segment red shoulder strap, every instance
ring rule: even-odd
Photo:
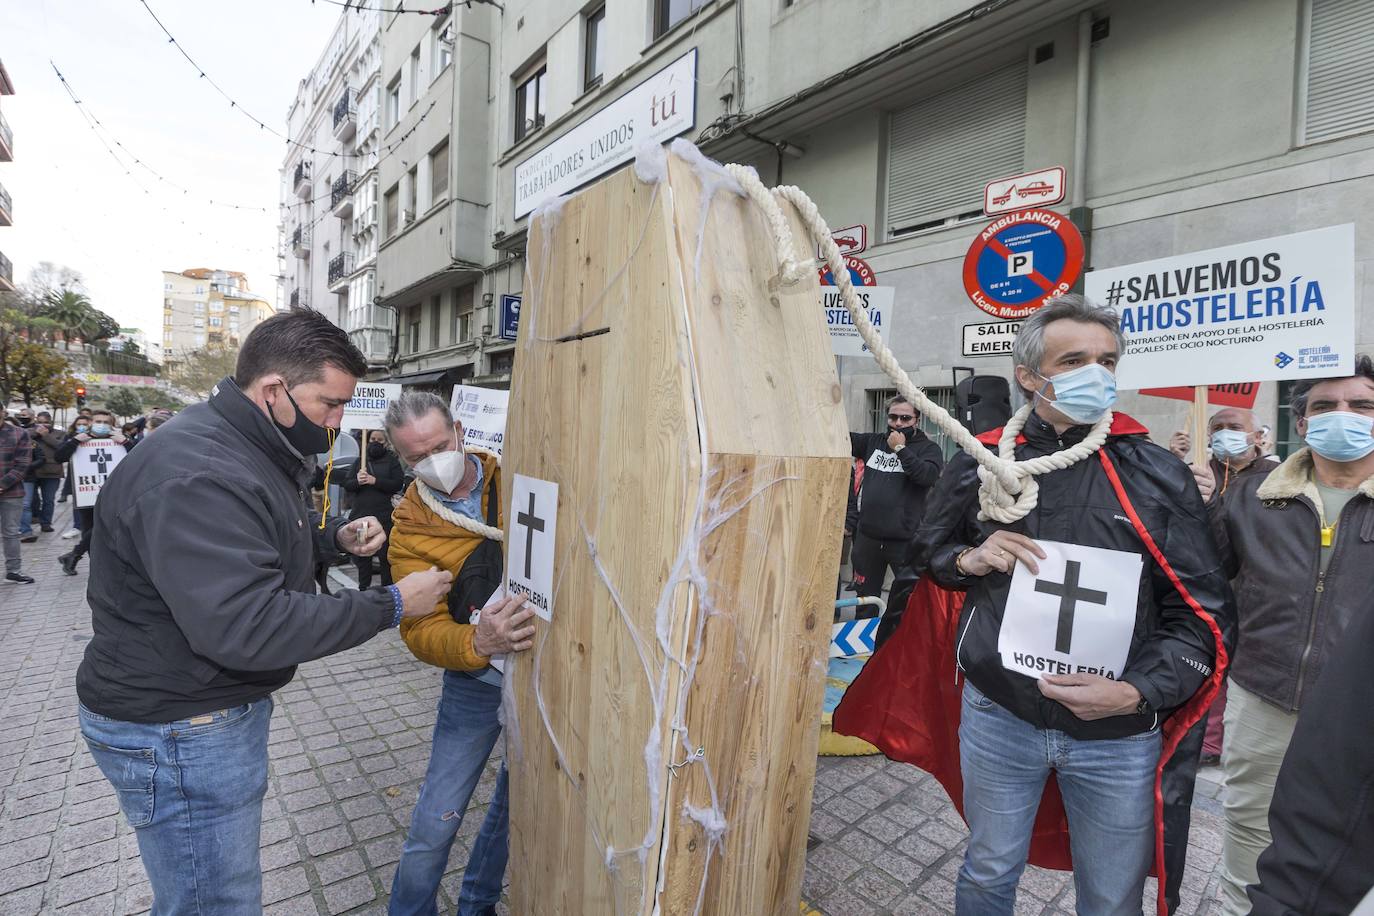
[[[1213,636],[1215,647],[1215,662],[1211,676],[1186,704],[1173,715],[1164,731],[1164,741],[1155,776],[1156,863],[1158,886],[1158,916],[1168,916],[1164,852],[1162,776],[1163,768],[1188,730],[1205,715],[1219,689],[1229,661],[1220,630],[1212,616],[1206,612],[1186,588],[1138,515],[1123,486],[1113,463],[1104,448],[1098,450],[1097,454],[1121,506],[1150,554],[1192,611],[1206,623]]]

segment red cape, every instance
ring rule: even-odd
[[[936,776],[963,817],[963,793],[958,740],[963,676],[955,666],[957,630],[965,593],[945,590],[924,576],[914,589],[898,629],[847,690],[833,717],[834,732],[861,738],[877,746],[889,758],[914,765]],[[1178,579],[1125,496],[1114,468],[1104,451],[1097,455],[1145,546],[1195,613],[1206,619],[1213,633],[1217,655],[1213,674],[1191,699],[1162,723],[1163,745],[1155,779],[1156,862],[1150,873],[1159,878],[1158,913],[1166,916],[1162,774],[1182,738],[1207,712],[1227,668],[1227,655],[1219,628]],[[1055,776],[1051,773],[1037,813],[1028,860],[1039,867],[1072,870],[1067,817]],[[1110,434],[1123,435],[1146,432],[1145,428],[1125,414],[1116,414]],[[978,436],[980,440],[995,445],[1001,429]]]

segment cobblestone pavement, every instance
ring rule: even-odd
[[[277,694],[270,741],[271,774],[263,825],[264,902],[268,914],[381,913],[427,759],[441,677],[435,669],[415,662],[393,630],[352,651],[302,666],[295,681]],[[0,587],[0,916],[57,912],[92,916],[145,913],[152,899],[132,831],[119,813],[116,799],[78,737],[73,677],[90,633],[84,562],[77,578],[62,575],[55,558],[74,544],[53,533],[24,548],[25,570],[39,579],[38,585]],[[805,900],[825,914],[948,914],[953,908],[954,881],[967,833],[938,783],[914,768],[876,758],[824,758],[820,761],[804,889]],[[1210,913],[1220,846],[1215,770],[1199,786],[1182,914]],[[1075,905],[1072,883],[1066,874],[1030,869],[1022,881],[1016,914],[1069,914]],[[495,769],[490,763],[459,834],[443,886],[441,911],[452,912],[464,862],[492,791]],[[69,502],[59,506],[62,522],[69,516]]]

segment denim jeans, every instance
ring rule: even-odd
[[[35,481],[24,481],[25,495],[23,517],[21,521],[21,534],[26,536],[32,533],[32,521],[37,518],[41,526],[51,526],[54,517],[57,488],[62,481],[58,478],[37,478]]]
[[[20,526],[22,515],[22,500],[18,498],[0,496],[0,540],[3,544],[6,573],[20,573],[22,569],[21,559]]]
[[[499,714],[501,688],[456,671],[445,671],[434,734],[431,757],[392,886],[389,916],[432,916],[437,913],[436,895],[469,800],[500,733]],[[469,856],[457,911],[460,916],[483,916],[493,912],[500,895],[508,856],[508,797],[506,768],[502,765],[487,813]]]
[[[965,811],[971,834],[967,852],[956,883],[956,916],[1011,916],[1018,882],[1026,863],[1034,819],[1049,772],[1056,772],[1068,819],[1078,913],[1093,916],[1141,916],[1143,888],[1154,852],[1154,773],[1162,745],[1158,729],[1122,739],[1078,740],[1060,731],[1038,729],[1000,707],[966,681],[959,734]]]
[[[117,792],[121,809],[135,831],[143,863],[154,892],[151,916],[258,916],[262,911],[262,877],[259,851],[262,804],[267,787],[268,765],[267,740],[273,703],[270,697],[249,704],[164,724],[129,723],[100,716],[81,706],[79,713],[81,731],[95,761]]]

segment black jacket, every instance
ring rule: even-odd
[[[888,433],[851,433],[852,456],[866,464],[856,503],[857,512],[848,513],[846,528],[871,538],[909,540],[915,532],[923,515],[928,492],[940,477],[944,462],[942,449],[918,429],[914,429],[906,444],[895,453],[887,446]]]
[[[1215,666],[1215,644],[1209,627],[1191,610],[1141,542],[1096,456],[1038,478],[1038,505],[1024,520],[1009,526],[977,520],[979,481],[975,461],[963,453],[955,456],[935,490],[913,546],[913,562],[924,562],[939,585],[967,591],[955,662],[981,692],[1035,727],[1057,729],[1079,739],[1116,738],[1146,731],[1193,695]],[[1001,527],[1041,539],[1143,554],[1136,620],[1122,680],[1136,687],[1155,712],[1085,721],[1040,693],[1034,678],[1004,669],[997,645],[1012,576],[997,572],[978,578],[958,575],[954,560],[964,548],[977,545]],[[1207,526],[1206,511],[1189,468],[1168,451],[1151,443],[1135,422],[1120,416],[1116,429],[1132,430],[1132,434],[1112,434],[1105,447],[1141,520],[1191,594],[1227,633],[1234,623],[1234,601]],[[1090,427],[1073,427],[1057,438],[1054,428],[1032,413],[1015,452],[1018,460],[1048,454],[1082,440]]]
[[[1337,518],[1335,544],[1327,571],[1320,571],[1322,497],[1312,481],[1312,461],[1308,449],[1302,449],[1264,475],[1247,476],[1236,481],[1212,512],[1212,528],[1225,571],[1235,580],[1241,638],[1230,676],[1244,688],[1285,711],[1301,710],[1329,659],[1348,641],[1350,626],[1370,613],[1374,570],[1374,477],[1365,481]]]
[[[1374,643],[1374,617],[1365,601],[1364,612],[1355,617],[1300,715],[1276,783],[1268,818],[1273,841],[1258,863],[1259,882],[1248,890],[1253,916],[1347,916],[1374,886],[1374,746],[1374,679],[1369,676],[1369,652]]]
[[[95,713],[122,720],[160,724],[261,699],[290,681],[297,664],[357,646],[390,625],[395,610],[390,593],[381,588],[317,596],[313,576],[318,541],[332,542],[344,520],[335,518],[322,533],[306,496],[313,463],[292,449],[270,421],[228,378],[216,385],[209,402],[190,407],[159,431],[156,447],[132,451],[109,478],[97,503],[88,593],[94,632],[76,676],[79,700]]]
[[[391,501],[393,495],[400,492],[404,485],[404,474],[400,463],[395,454],[388,449],[381,459],[368,459],[367,471],[376,478],[376,484],[360,485],[358,481],[359,464],[353,467],[343,481],[343,488],[352,495],[351,518],[374,516],[386,527],[390,529],[393,507]]]

